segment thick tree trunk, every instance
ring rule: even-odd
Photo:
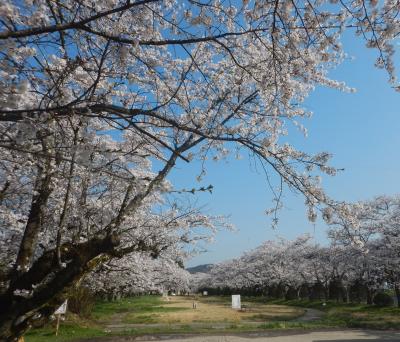
[[[48,174],[44,174],[43,168],[38,168],[38,173],[34,189],[38,193],[33,196],[29,214],[23,237],[21,242],[15,264],[15,268],[12,281],[14,280],[24,273],[30,268],[32,259],[37,243],[38,234],[40,232],[43,210],[51,192],[50,187],[51,176]]]
[[[38,322],[45,323],[55,310],[65,299],[69,290],[79,282],[85,274],[90,271],[105,259],[109,258],[108,253],[112,253],[113,249],[120,243],[116,236],[111,235],[104,238],[95,238],[83,244],[72,246],[63,246],[64,257],[68,262],[66,267],[61,269],[57,268],[56,251],[51,251],[44,255],[36,261],[31,270],[26,273],[12,284],[18,287],[10,287],[8,291],[0,296],[0,341],[16,341],[20,337],[34,324]],[[15,290],[31,290],[33,285],[38,284],[38,281],[42,281],[31,297],[24,297],[16,295]]]

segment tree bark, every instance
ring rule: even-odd
[[[367,303],[368,305],[372,305],[373,303],[373,297],[372,292],[367,286]]]
[[[70,246],[64,245],[62,251],[64,252],[63,259],[68,260],[67,266],[61,269],[53,267],[56,262],[56,250],[49,252],[37,260],[30,271],[22,275],[22,277],[16,280],[14,284],[18,286],[17,290],[26,289],[31,290],[38,280],[44,282],[34,291],[31,297],[22,297],[15,294],[15,287],[11,288],[4,294],[0,296],[0,341],[15,341],[25,333],[35,322],[45,323],[55,310],[65,299],[69,290],[79,282],[83,276],[93,269],[101,262],[108,258],[115,248],[119,243],[118,237],[114,235],[108,235],[103,238],[94,238],[77,246]],[[45,271],[39,272],[42,268]],[[40,274],[36,273],[36,269]]]
[[[346,299],[346,303],[350,303],[350,290],[349,286],[344,286],[345,293]]]
[[[395,292],[397,300],[397,307],[400,307],[400,287],[397,285],[395,285]]]
[[[325,284],[327,285],[324,285],[324,293],[325,301],[326,303],[329,299],[329,285]]]
[[[13,278],[16,278],[23,273],[29,270],[34,252],[36,247],[37,239],[41,226],[43,208],[44,208],[51,192],[49,187],[51,178],[49,174],[44,174],[44,170],[39,166],[35,187],[34,188],[37,193],[33,195],[30,211],[24,233],[16,260]]]

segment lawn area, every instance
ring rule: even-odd
[[[315,323],[327,326],[357,328],[380,329],[400,329],[400,308],[394,307],[380,307],[373,305],[368,305],[356,303],[338,303],[334,301],[329,301],[325,303],[321,301],[293,300],[275,300],[271,303],[277,304],[317,309],[325,312],[324,318]]]
[[[123,316],[128,313],[145,314],[143,315],[159,313],[170,310],[164,305],[165,303],[161,296],[139,296],[135,297],[124,298],[119,300],[113,301],[98,301],[94,307],[92,314],[92,318],[97,321],[109,320],[116,316]]]
[[[197,322],[212,323],[239,323],[249,321],[256,321],[260,322],[280,320],[288,320],[296,318],[303,314],[304,310],[300,308],[281,305],[271,305],[260,302],[243,301],[242,304],[247,309],[242,311],[232,310],[231,306],[230,297],[192,297],[182,296],[180,297],[169,297],[169,300],[163,299],[159,305],[138,310],[133,310],[124,317],[124,322],[129,323],[165,323],[169,324],[176,323],[189,324]],[[191,308],[194,302],[198,305],[196,309]]]
[[[400,329],[400,308],[382,308],[357,304],[339,304],[335,302],[329,302],[324,306],[321,301],[301,301],[267,300],[261,297],[242,298],[242,305],[246,307],[246,311],[237,311],[230,308],[230,297],[172,297],[168,300],[159,296],[142,296],[121,299],[113,302],[107,302],[99,301],[95,306],[90,319],[81,319],[74,315],[68,315],[66,321],[61,324],[59,337],[54,336],[55,326],[32,330],[26,336],[26,342],[70,341],[92,337],[115,335],[137,335],[165,333],[215,333],[240,332],[270,329],[291,329],[296,328],[306,329],[343,327],[377,329]],[[305,322],[296,321],[297,317],[302,316],[306,307],[316,309],[325,312],[324,317],[315,321]],[[122,328],[114,331],[108,327],[111,323]],[[192,308],[193,299],[197,304],[197,309]]]
[[[108,335],[102,327],[91,320],[82,319],[73,314],[67,314],[66,320],[60,323],[59,335],[55,337],[56,324],[53,322],[45,327],[38,329],[31,329],[25,336],[25,341],[28,342],[51,342],[49,341],[61,342],[94,337],[99,337]]]
[[[242,300],[242,305],[247,306],[245,311],[237,311],[231,309],[230,297],[184,297],[172,296],[167,299],[159,296],[141,296],[121,299],[113,302],[100,301],[96,303],[90,319],[83,320],[74,315],[67,315],[66,321],[61,323],[59,337],[54,336],[55,329],[54,324],[44,328],[31,330],[26,336],[26,342],[49,341],[70,341],[80,338],[106,336],[112,334],[106,327],[107,324],[141,324],[141,326],[135,327],[130,326],[117,334],[134,335],[161,333],[210,332],[210,328],[215,332],[215,323],[221,323],[226,325],[219,327],[225,331],[247,331],[257,329],[258,325],[246,326],[246,322],[258,322],[262,325],[271,324],[271,328],[279,327],[277,321],[286,321],[300,316],[305,312],[301,308],[272,304],[268,305],[259,300],[249,299]],[[195,299],[198,309],[192,309],[192,304]],[[147,327],[142,324],[154,324]],[[194,327],[190,324],[201,324]]]

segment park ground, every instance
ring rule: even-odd
[[[26,342],[51,341],[129,341],[167,339],[171,341],[178,337],[180,341],[202,341],[206,342],[241,341],[250,337],[256,341],[322,341],[350,341],[375,339],[379,338],[383,341],[400,341],[400,335],[396,331],[400,330],[400,309],[392,307],[385,308],[358,304],[348,304],[329,302],[323,306],[323,302],[270,300],[260,297],[242,298],[242,305],[246,308],[241,311],[231,310],[230,305],[230,297],[207,297],[171,296],[167,299],[159,296],[142,296],[123,299],[111,302],[100,301],[96,303],[89,317],[83,318],[73,314],[68,314],[65,321],[61,323],[59,336],[55,336],[54,323],[44,328],[31,330],[25,337]],[[349,329],[368,329],[363,331]],[[193,310],[193,301],[197,308]]]

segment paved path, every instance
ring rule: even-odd
[[[325,314],[325,313],[319,310],[315,309],[307,308],[306,310],[305,308],[305,312],[302,316],[292,321],[303,322],[309,322],[318,320],[322,318]]]
[[[280,331],[252,333],[237,335],[200,336],[198,335],[189,336],[169,335],[149,336],[137,337],[119,337],[100,339],[85,340],[85,342],[116,342],[147,341],[158,342],[162,341],[175,342],[329,342],[365,342],[374,341],[391,342],[400,341],[400,332],[394,331],[389,332],[381,331],[359,330],[340,330],[328,331]]]

